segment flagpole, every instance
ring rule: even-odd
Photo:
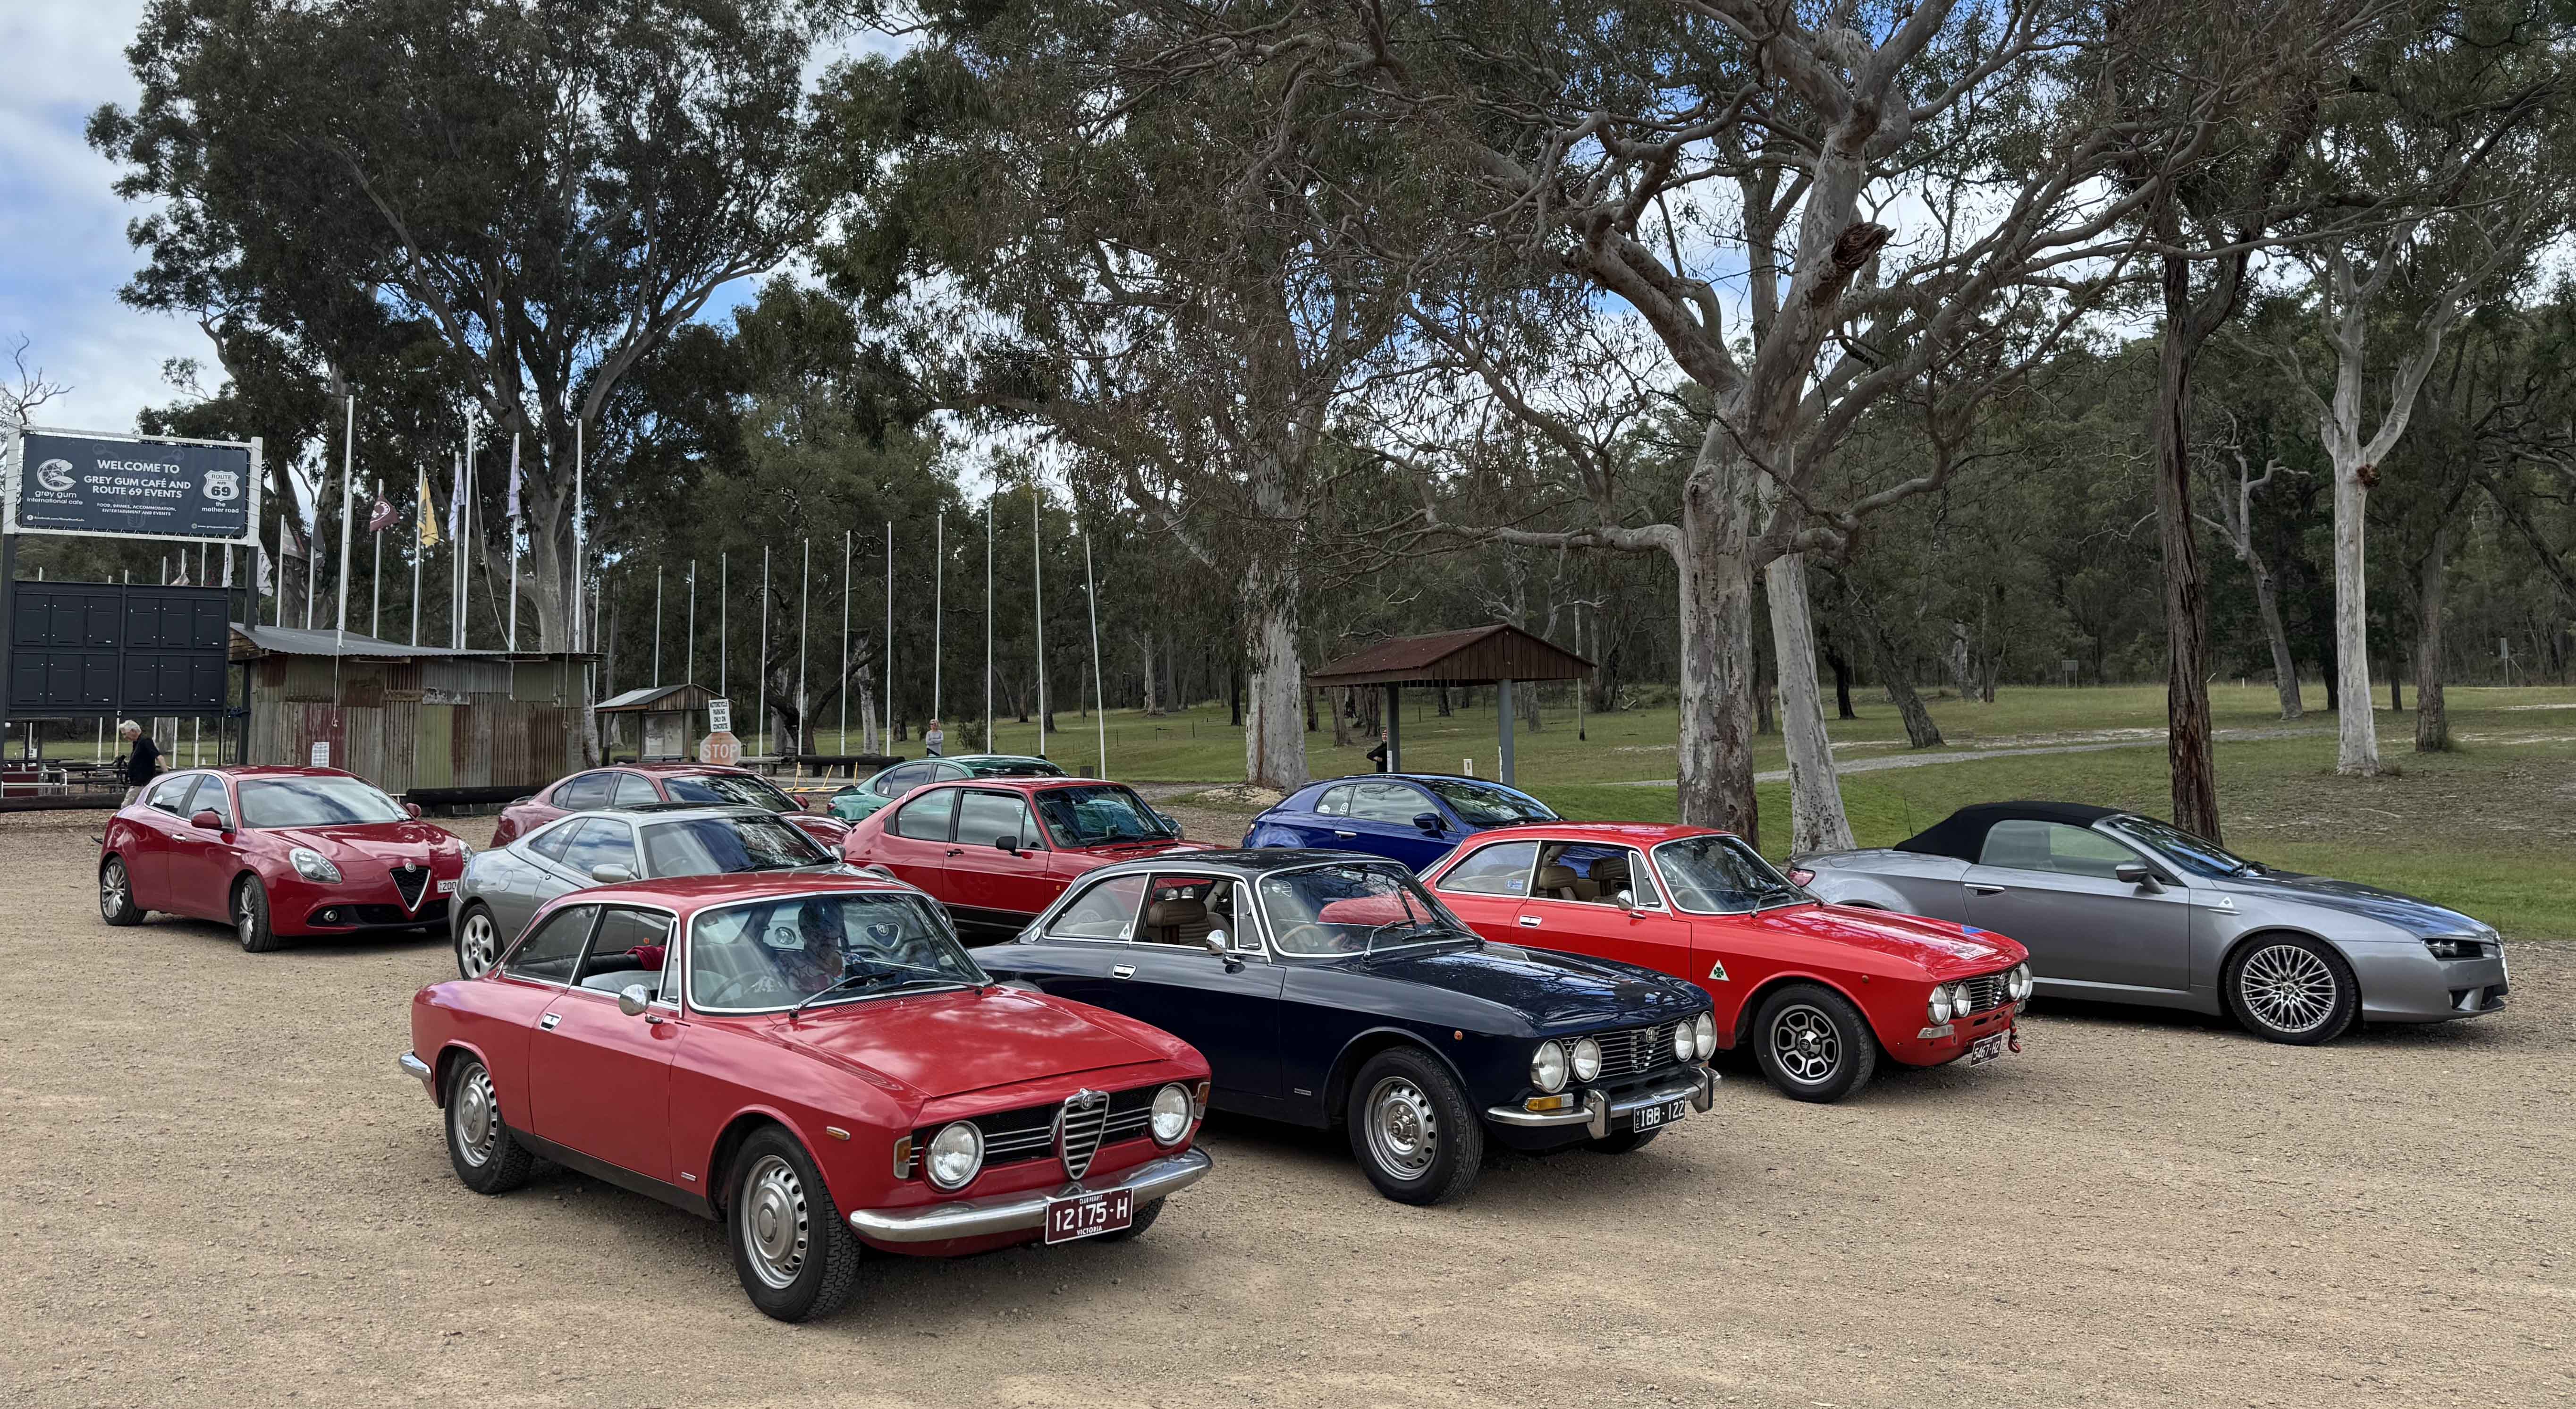
[[[695,610],[697,595],[697,561],[693,557],[690,561],[686,638],[684,649],[684,683],[694,684]]]
[[[849,648],[851,624],[851,574],[853,531],[845,529],[843,577],[843,627],[841,635],[839,745],[842,752],[848,753],[847,732],[850,672]]]
[[[513,430],[507,516],[511,553],[509,600],[507,616],[506,638],[508,649],[515,653],[520,573],[519,514],[519,494],[521,455],[521,432]]]
[[[807,660],[810,629],[810,535],[803,540],[800,591],[800,604],[796,703],[799,713],[796,729],[797,748],[800,754],[811,753],[807,714],[808,692]]]
[[[1031,484],[1032,506],[1033,615],[1035,636],[1038,757],[1046,757],[1047,711],[1043,626],[1042,563],[1039,526],[1040,504],[1038,479],[1033,472]]]
[[[428,511],[428,489],[424,470],[416,476],[417,506],[412,573],[410,645],[418,647],[421,612],[422,564],[427,552],[419,540],[418,524],[425,521]]]
[[[657,560],[656,569],[656,588],[653,645],[653,673],[651,682],[657,689],[663,684],[662,667],[662,628],[664,585],[664,568]]]
[[[284,576],[285,549],[289,541],[286,515],[282,512],[279,517],[281,550],[273,597],[274,626],[282,630],[286,598],[286,580]]]
[[[762,724],[761,736],[767,740],[769,719],[766,697],[767,637],[767,616],[770,609],[770,545],[764,543],[763,551],[760,598],[760,617],[756,633],[758,644],[758,671],[755,681],[756,716]]]
[[[1090,541],[1086,529],[1082,535],[1085,555],[1086,589],[1090,613],[1093,676],[1095,688],[1095,717],[1097,725],[1100,775],[1104,779],[1109,776],[1106,764],[1105,691],[1101,669],[1096,588]]]
[[[583,520],[586,508],[584,476],[586,460],[586,419],[577,412],[574,424],[576,445],[575,464],[576,490],[572,528],[573,554],[571,573],[574,600],[578,600],[585,565],[586,537]],[[575,650],[582,648],[577,618],[575,628]]]
[[[942,671],[944,662],[944,506],[937,511],[935,519],[934,665],[934,694],[931,718],[935,722],[939,719],[942,706]]]
[[[729,633],[729,551],[720,551],[719,622],[719,683],[718,696],[728,699]]]
[[[344,452],[343,498],[339,555],[339,579],[337,585],[337,613],[334,633],[338,639],[345,639],[350,561],[351,510],[354,493],[354,391],[347,396],[347,416]]]
[[[381,576],[383,541],[381,532],[371,528],[371,537],[374,541],[373,565],[371,572],[371,603],[370,636],[381,640]],[[379,476],[377,483],[376,498],[382,500],[382,482]],[[374,518],[373,509],[371,504],[371,526]]]
[[[884,709],[885,724],[882,735],[884,751],[890,754],[893,742],[892,735],[895,716],[894,645],[894,553],[893,526],[890,520],[886,523],[886,588],[885,601],[886,619],[884,639],[886,690]]]
[[[995,632],[994,593],[994,525],[996,493],[988,493],[987,508],[988,549],[987,554],[987,656],[985,678],[985,753],[998,752],[994,740],[995,719],[994,698]]]

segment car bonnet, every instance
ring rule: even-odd
[[[1749,925],[1790,944],[1832,946],[1919,965],[1930,979],[1940,979],[1990,972],[2025,960],[2028,951],[2019,943],[1995,931],[1940,920],[1848,906],[1797,904],[1724,919],[1729,924]]]
[[[2220,883],[2224,888],[2252,896],[2275,897],[2375,919],[2421,937],[2487,934],[2490,927],[2470,916],[2414,897],[2355,882],[2295,873],[2270,873],[2260,876],[2231,877]]]
[[[1158,1060],[1161,1054],[1127,1035],[1088,1017],[1074,1005],[998,986],[987,990],[886,997],[807,1009],[792,1025],[780,1018],[776,1035],[790,1047],[878,1075],[933,1099],[1022,1081]]]
[[[1389,950],[1347,961],[1354,969],[1384,978],[1449,990],[1525,1013],[1542,1029],[1572,1024],[1667,1021],[1708,1006],[1696,989],[1666,976],[1584,956],[1481,942],[1473,947],[1419,946]]]

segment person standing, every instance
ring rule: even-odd
[[[925,756],[932,757],[942,756],[945,737],[941,722],[934,718],[929,723],[922,736],[925,747]]]
[[[144,786],[161,771],[161,750],[136,722],[130,719],[119,722],[118,736],[130,746],[124,763],[125,779],[128,785],[123,804],[131,806],[138,798]]]

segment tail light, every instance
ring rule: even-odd
[[[1810,869],[1797,867],[1793,867],[1786,872],[1789,881],[1802,887],[1810,885],[1815,877],[1815,873]]]

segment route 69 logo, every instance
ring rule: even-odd
[[[231,470],[212,470],[205,475],[203,483],[204,495],[210,500],[216,502],[229,502],[240,497],[242,490],[239,472]]]

